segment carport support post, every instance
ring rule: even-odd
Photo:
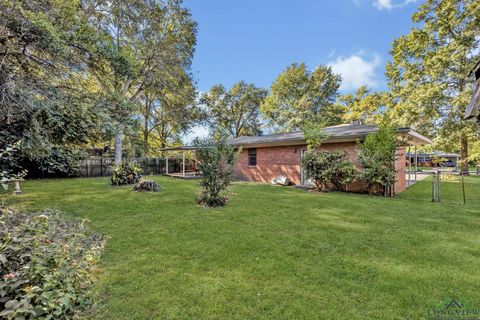
[[[182,173],[184,177],[185,175],[185,150],[183,150],[182,153]]]
[[[166,155],[166,172],[167,176],[169,172],[168,165],[169,167],[168,155]]]
[[[414,148],[415,156],[415,181],[417,181],[417,177],[418,165],[418,158],[417,147],[415,144]]]
[[[409,163],[408,180],[408,185],[412,184],[411,183],[411,171],[412,167],[411,162],[412,159],[411,154],[411,145],[409,145],[408,150],[409,159]]]
[[[194,175],[197,176],[198,168],[197,158],[196,154],[196,150],[194,150],[193,153],[193,159],[194,163],[193,161],[194,167]]]

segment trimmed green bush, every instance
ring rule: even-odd
[[[32,214],[23,213],[7,208],[0,208],[0,319],[71,319],[78,314],[86,312],[91,306],[93,302],[93,296],[91,288],[93,282],[98,259],[103,248],[103,241],[101,236],[88,230],[84,221],[75,221],[66,219],[61,213],[49,210]]]
[[[128,162],[124,160],[120,165],[111,167],[113,174],[111,178],[111,185],[125,185],[134,184],[138,183],[141,177],[140,173],[142,172],[141,168],[136,165],[133,161]]]
[[[347,185],[355,180],[356,174],[356,170],[353,164],[349,161],[347,153],[339,151],[335,152],[323,151],[315,149],[309,149],[302,159],[302,165],[303,165],[306,178],[311,180],[314,184],[315,190],[320,191],[326,189],[330,189],[338,191],[345,191]]]

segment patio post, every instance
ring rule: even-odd
[[[197,161],[196,150],[193,151],[194,171],[194,175],[197,176],[198,170],[198,166],[196,165],[198,165]]]
[[[166,172],[167,176],[169,172],[168,165],[169,167],[168,157],[168,153],[166,156]]]
[[[418,160],[417,145],[414,146],[415,158],[415,181],[417,181],[417,177],[418,165]]]
[[[412,184],[411,183],[411,171],[412,167],[411,162],[412,158],[411,153],[411,145],[409,144],[408,148],[409,162],[408,179],[408,185]]]
[[[185,150],[182,150],[182,173],[184,177],[185,175]]]

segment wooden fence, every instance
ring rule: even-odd
[[[97,158],[89,158],[81,160],[80,167],[81,165],[80,176],[83,177],[111,176],[112,172],[111,168],[114,163],[114,158]],[[165,158],[137,158],[135,159],[128,159],[134,161],[138,166],[142,168],[142,172],[144,175],[149,174],[162,174],[166,173],[165,167],[166,163]],[[169,158],[169,172],[180,172],[182,165],[182,159]],[[186,160],[186,166],[190,167],[192,165],[191,160]]]

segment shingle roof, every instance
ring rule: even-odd
[[[303,132],[299,131],[295,131],[293,132],[289,132],[259,136],[243,136],[230,139],[229,143],[236,145],[258,144],[290,142],[304,142],[305,138]],[[324,132],[329,136],[329,139],[333,139],[337,137],[360,137],[376,131],[378,127],[370,125],[338,125],[324,128]]]
[[[297,144],[304,144],[305,140],[303,132],[299,131],[291,132],[258,136],[245,136],[229,139],[229,143],[236,145],[282,145],[299,143]],[[378,130],[378,127],[371,125],[342,124],[342,125],[333,126],[324,128],[324,131],[329,137],[326,143],[340,141],[356,141],[357,139],[361,139]],[[400,128],[396,131],[399,133],[410,134],[414,133],[416,137],[425,141],[425,143],[430,143],[429,139],[422,136],[408,128]]]

